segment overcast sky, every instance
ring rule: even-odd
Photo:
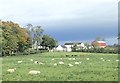
[[[34,25],[41,25],[45,31],[44,33],[52,36],[58,40],[60,45],[66,42],[74,42],[78,41],[83,42],[92,42],[96,37],[100,36],[105,38],[107,43],[110,44],[112,44],[117,43],[117,39],[118,25],[118,1],[120,0],[0,0],[0,19],[7,21],[12,21],[17,23],[21,25],[21,26],[25,26],[26,24],[30,23]]]

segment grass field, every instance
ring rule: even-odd
[[[47,53],[38,54],[23,56],[24,55],[19,56],[5,57],[3,57],[2,64],[2,80],[5,81],[15,81],[13,80],[20,81],[46,81],[44,80],[51,81],[117,81],[118,79],[118,61],[116,61],[118,57],[118,55],[116,54],[105,54],[87,53],[77,53],[69,52],[71,53],[61,52],[51,52]],[[37,70],[41,72],[40,74],[34,75],[30,75],[28,74],[30,70]],[[16,71],[12,73],[7,72],[7,70],[10,68],[16,68]],[[33,62],[36,61],[44,63],[42,64],[36,64]],[[20,60],[24,61],[22,63],[18,63],[19,59]],[[59,64],[60,61],[64,62],[64,64]],[[66,54],[71,56],[67,57],[65,56]],[[72,56],[70,55],[75,55],[74,54],[79,56]],[[70,64],[74,66],[70,66],[67,64]],[[32,58],[34,61],[30,61]],[[55,66],[54,64],[56,63],[57,65]],[[78,63],[80,64],[75,64]]]
[[[0,83],[1,83],[2,79],[2,58],[0,56]]]

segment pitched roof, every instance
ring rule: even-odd
[[[73,45],[73,43],[66,43],[63,45]]]
[[[78,42],[80,43],[66,43],[63,45],[72,45],[77,44],[81,44],[83,42]]]
[[[96,41],[99,43],[107,43],[104,41]]]
[[[61,46],[61,47],[66,48],[68,48],[66,46],[62,45]]]
[[[107,43],[104,41],[93,41],[92,43],[96,42],[101,43]]]

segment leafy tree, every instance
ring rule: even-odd
[[[83,44],[87,47],[88,50],[90,45],[90,44],[86,42],[86,43]]]
[[[27,50],[28,41],[28,37],[26,33],[26,30],[23,28],[22,28],[17,24],[10,21],[4,22],[6,21],[1,21],[2,24],[0,26],[2,29],[2,37],[3,35],[2,43],[2,47],[3,55],[7,54],[10,55],[12,54],[12,52],[20,51],[21,52],[25,50],[26,48]]]
[[[0,55],[1,57],[2,49],[2,38],[3,40],[2,34],[2,30],[0,26]]]
[[[28,39],[28,47],[31,48],[33,43],[32,31],[31,31],[33,27],[33,25],[31,24],[27,24],[25,27],[27,33]]]
[[[56,40],[51,37],[50,36],[49,43],[49,47],[48,45],[49,49],[52,49],[56,46],[57,42]]]
[[[29,38],[29,41],[30,39],[32,44],[33,42],[32,43],[33,38],[32,35],[32,31],[33,25],[31,24],[27,24],[25,27],[26,30]]]
[[[42,45],[45,49],[49,48],[50,49],[54,48],[57,44],[57,41],[51,37],[47,35],[43,35],[42,40],[41,47]]]
[[[95,41],[105,41],[105,39],[101,37],[96,37]]]
[[[33,47],[31,48],[34,48],[34,45],[37,49],[38,51],[38,47],[42,41],[42,35],[44,30],[40,27],[42,26],[34,26],[31,24],[27,24],[26,28],[30,39]]]
[[[72,48],[71,46],[72,51],[75,52],[76,52],[77,47],[78,49],[77,44],[74,44]]]
[[[37,49],[38,51],[38,47],[42,41],[42,34],[44,30],[40,27],[42,26],[36,26],[32,29],[33,35],[33,40],[34,44],[36,44]]]

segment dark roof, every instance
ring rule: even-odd
[[[61,46],[61,47],[66,48],[68,48],[66,46],[62,45]]]
[[[70,45],[77,44],[81,44],[82,42],[78,43],[66,43],[63,45]]]

